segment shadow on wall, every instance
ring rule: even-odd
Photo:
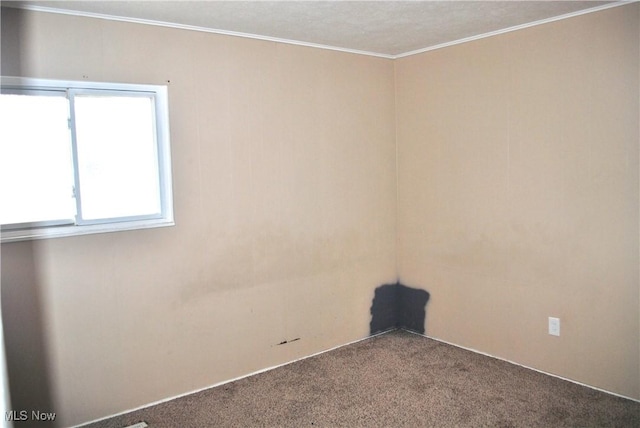
[[[27,241],[2,245],[0,261],[1,283],[1,309],[3,321],[8,376],[12,415],[0,415],[4,418],[13,417],[17,426],[22,425],[21,418],[28,418],[22,423],[26,426],[55,426],[50,422],[39,422],[32,419],[32,412],[56,412],[53,408],[44,326],[43,305],[43,291],[35,241]]]
[[[58,426],[57,422],[33,420],[33,412],[54,412],[47,350],[45,337],[43,284],[38,257],[38,241],[27,241],[1,245],[0,253],[0,297],[11,409],[12,413],[0,416],[5,420],[13,418],[15,427],[26,426],[33,427],[44,426],[49,427]],[[0,31],[1,74],[5,76],[18,76],[29,75],[23,64],[23,51],[29,38],[30,26],[21,10],[2,7]]]
[[[399,283],[383,285],[376,288],[372,305],[370,310],[372,317],[370,324],[370,334],[373,334],[397,328],[402,328],[422,334],[425,334],[426,305],[431,295],[425,290],[408,287]]]
[[[3,7],[0,12],[2,18],[0,42],[1,65],[0,74],[3,76],[22,76],[22,44],[23,40],[27,40],[28,34],[24,34],[29,28],[23,14],[17,9]]]

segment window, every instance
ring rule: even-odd
[[[3,78],[0,94],[0,222],[2,242],[8,241],[173,225],[167,101],[167,92],[164,86],[51,81],[35,79]]]

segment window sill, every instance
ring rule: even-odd
[[[33,240],[56,238],[123,231],[175,226],[175,222],[171,219],[154,219],[156,220],[132,221],[106,224],[86,225],[81,226],[73,225],[54,227],[46,227],[21,230],[4,230],[0,231],[0,242],[4,243]]]

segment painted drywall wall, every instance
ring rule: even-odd
[[[639,4],[633,4],[396,60],[399,207],[399,280],[410,287],[423,287],[430,295],[425,334],[634,398],[640,398],[639,349],[638,213],[639,75]],[[561,318],[561,337],[547,335],[548,316]]]
[[[13,404],[17,408],[57,411],[59,426],[78,424],[197,389],[368,336],[370,308],[376,286],[396,281],[395,144],[393,63],[388,60],[282,44],[143,25],[10,9],[2,11],[2,74],[43,78],[161,84],[169,88],[176,227],[16,243],[2,245],[2,300]]]
[[[395,283],[395,159],[393,63],[380,59],[178,30],[12,10],[2,11],[2,75],[168,84],[170,95],[176,227],[2,245],[2,300],[13,406],[58,411],[60,425],[82,422],[198,388],[367,335],[375,286]],[[399,270],[401,283],[429,291],[426,334],[633,397],[639,398],[638,195],[638,5],[631,5],[395,61],[399,179]],[[560,316],[563,334],[557,339],[546,334],[546,316]]]

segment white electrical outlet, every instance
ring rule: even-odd
[[[550,317],[548,319],[548,334],[556,336],[560,336],[560,318]]]

